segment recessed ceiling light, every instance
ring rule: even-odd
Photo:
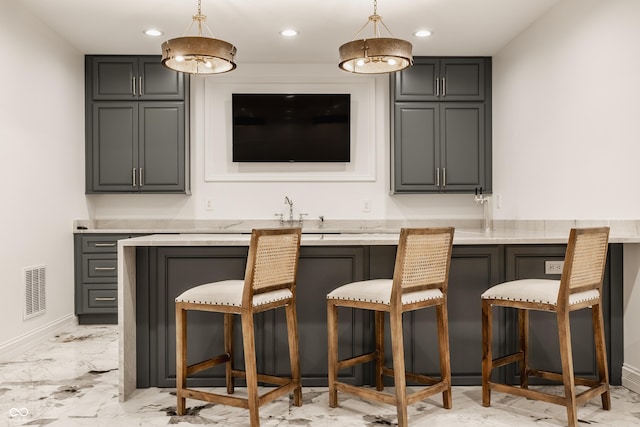
[[[413,34],[417,37],[421,37],[422,38],[427,37],[432,35],[432,32],[427,30],[421,30],[417,31]]]
[[[155,29],[148,29],[143,31],[144,34],[149,36],[156,37],[160,36],[164,34],[162,31]]]
[[[297,30],[293,29],[286,29],[281,31],[280,30],[280,34],[283,36],[288,37],[293,37],[299,34]]]

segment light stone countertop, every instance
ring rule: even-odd
[[[401,227],[425,227],[452,226],[456,228],[454,243],[458,245],[491,244],[543,244],[566,243],[571,227],[611,226],[610,243],[640,243],[640,220],[494,220],[490,230],[482,230],[482,220],[308,220],[303,223],[302,246],[355,245],[385,245],[396,244]],[[252,228],[275,228],[285,226],[274,220],[139,220],[79,220],[74,222],[74,233],[96,233],[145,234],[145,236],[122,240],[120,244],[128,246],[196,246],[247,245]]]

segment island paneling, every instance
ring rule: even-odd
[[[174,298],[182,292],[201,283],[243,277],[247,252],[247,246],[217,246],[177,247],[136,247],[136,306],[137,388],[175,386],[175,329]],[[563,260],[565,244],[519,245],[487,244],[483,245],[454,245],[449,284],[449,313],[452,377],[455,385],[478,385],[481,380],[481,322],[480,293],[501,281],[532,277],[559,279],[559,275],[545,275],[544,260]],[[297,289],[301,366],[304,386],[327,386],[326,294],[336,287],[348,282],[392,276],[396,249],[395,245],[346,245],[342,246],[303,246],[301,250]],[[622,357],[622,244],[610,244],[603,299],[611,384],[620,384]],[[434,313],[424,309],[424,313],[405,314],[404,332],[407,337],[406,359],[407,369],[432,375],[438,372],[438,352]],[[266,373],[282,374],[289,371],[284,311],[276,310],[256,316],[256,343],[259,369]],[[207,313],[189,313],[189,363],[219,352],[222,348],[222,323],[220,315]],[[341,340],[352,343],[351,347],[341,346],[341,358],[358,354],[373,345],[373,319],[359,310],[339,311]],[[554,320],[543,313],[536,313],[532,318],[532,360],[543,367],[559,369]],[[574,354],[577,373],[596,376],[596,367],[589,316],[572,316],[573,338],[578,349]],[[503,353],[515,346],[517,320],[513,313],[498,309],[494,329],[494,352]],[[341,371],[341,380],[357,384],[371,384],[372,373],[367,365]],[[192,381],[193,386],[224,386],[224,369],[203,372]],[[243,365],[239,323],[235,331],[237,342],[235,360],[239,367]],[[516,371],[501,372],[508,381],[517,381]]]

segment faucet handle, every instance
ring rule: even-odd
[[[298,221],[301,226],[302,224],[304,215],[305,216],[309,214],[306,213],[299,213],[299,217]]]
[[[283,225],[284,223],[283,213],[275,213],[274,215],[277,217],[279,217],[279,221],[280,225]]]

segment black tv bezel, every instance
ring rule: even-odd
[[[305,92],[287,93],[249,93],[239,92],[237,93],[232,93],[232,104],[231,111],[232,121],[231,154],[233,163],[347,163],[351,162],[352,141],[351,134],[351,106],[351,94],[342,92],[330,93],[309,93]],[[339,141],[341,146],[331,152],[331,155],[320,156],[316,155],[305,157],[299,155],[266,157],[264,155],[256,156],[247,156],[246,153],[240,158],[236,150],[238,142],[236,139],[237,120],[238,116],[236,109],[237,105],[236,100],[239,97],[274,97],[279,100],[293,97],[300,98],[309,98],[306,100],[307,104],[311,102],[309,99],[316,98],[324,98],[337,97],[342,98],[342,102],[346,107],[345,111],[340,112],[346,115],[346,132]],[[320,142],[315,143],[319,147]],[[345,129],[341,130],[344,134]],[[330,154],[326,152],[323,154]]]

